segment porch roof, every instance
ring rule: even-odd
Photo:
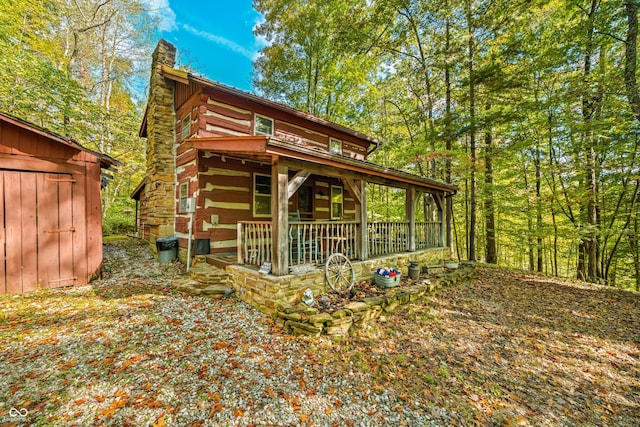
[[[223,137],[192,138],[187,141],[199,150],[250,158],[272,164],[279,162],[304,169],[317,174],[333,174],[340,177],[347,171],[361,179],[371,182],[402,188],[417,187],[427,192],[440,192],[454,194],[458,191],[456,186],[374,163],[299,145],[268,136],[227,136]]]

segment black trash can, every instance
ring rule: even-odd
[[[170,262],[176,259],[177,255],[178,239],[175,237],[164,237],[156,239],[156,245],[158,253],[158,259],[160,263],[165,263]]]

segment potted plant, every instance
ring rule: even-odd
[[[374,281],[376,285],[389,288],[398,286],[400,282],[401,272],[395,268],[384,267],[376,269],[374,276]]]

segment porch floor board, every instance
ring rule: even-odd
[[[238,259],[237,252],[228,252],[224,253],[220,253],[212,254],[205,255],[206,262],[209,264],[222,269],[229,265],[235,265],[238,263]]]

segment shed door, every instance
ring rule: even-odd
[[[37,289],[73,285],[76,279],[73,262],[74,253],[73,242],[75,232],[73,210],[73,180],[70,174],[54,174],[0,170],[0,261],[0,293],[20,293]]]

